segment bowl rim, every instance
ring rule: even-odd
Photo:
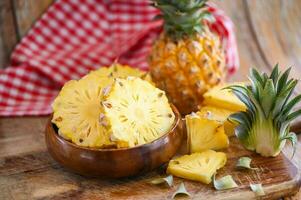
[[[132,150],[138,149],[144,147],[149,147],[161,140],[167,137],[169,134],[173,133],[175,129],[176,129],[180,122],[181,119],[182,121],[181,115],[176,107],[172,104],[170,104],[171,107],[175,115],[175,119],[174,122],[169,131],[164,134],[158,138],[148,143],[138,145],[133,147],[122,148],[118,148],[112,149],[114,148],[103,149],[99,148],[91,147],[80,146],[75,144],[70,141],[67,140],[61,136],[57,133],[54,128],[55,124],[52,123],[51,120],[53,116],[53,113],[50,115],[47,126],[50,126],[50,131],[51,133],[50,134],[53,134],[57,139],[62,141],[75,148],[81,149],[89,151],[109,152]],[[49,133],[45,133],[48,134],[49,134]]]

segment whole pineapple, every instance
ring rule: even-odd
[[[149,61],[152,78],[158,87],[166,91],[169,98],[178,108],[182,114],[187,114],[193,111],[196,111],[203,99],[202,95],[210,88],[220,83],[224,80],[226,72],[225,67],[225,58],[220,39],[216,34],[210,31],[204,20],[211,15],[207,10],[206,5],[206,0],[154,0],[154,6],[160,9],[163,14],[159,16],[164,19],[164,31],[160,36],[153,46]]]

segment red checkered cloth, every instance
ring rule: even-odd
[[[91,70],[95,70],[101,66],[108,66],[117,58],[120,63],[138,67],[144,70],[148,69],[146,59],[154,40],[162,30],[162,21],[153,21],[154,16],[160,11],[148,5],[150,1],[133,0],[129,1],[119,0],[57,0],[37,22],[16,47],[12,54],[10,66],[0,71],[0,116],[42,115],[51,113],[51,104],[63,84],[70,79],[78,79]],[[239,64],[233,25],[230,19],[220,10],[209,4],[210,10],[217,21],[210,25],[221,37],[226,48],[227,65],[231,74],[237,69]]]

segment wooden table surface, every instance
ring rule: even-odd
[[[223,8],[227,14],[231,17],[236,27],[237,36],[241,67],[238,73],[231,78],[231,80],[245,80],[250,66],[255,66],[264,71],[270,71],[272,67],[275,63],[279,63],[282,69],[293,65],[292,74],[295,78],[300,77],[301,73],[301,1],[294,0],[223,0],[223,1],[215,0],[216,4]],[[9,199],[10,197],[1,196],[7,188],[7,185],[10,184],[9,179],[3,179],[2,176],[14,176],[22,174],[33,173],[41,171],[46,167],[52,166],[57,168],[57,164],[48,156],[44,140],[44,129],[47,116],[41,117],[22,117],[0,118],[0,199]],[[41,198],[60,193],[69,190],[71,186],[67,185],[55,187],[48,187],[47,181],[53,180],[45,180],[45,185],[40,185],[40,190],[35,193],[36,197]],[[293,160],[297,166],[301,166],[301,135],[300,133],[297,152]],[[22,188],[28,186],[20,184],[18,185],[12,185],[11,189],[16,191],[15,199],[22,199]],[[296,196],[284,198],[286,199],[301,199],[301,191]],[[288,145],[283,152],[288,153],[292,149]],[[296,90],[301,91],[301,83]],[[72,179],[72,177],[65,176],[61,178]],[[36,153],[34,158],[30,156],[34,153]]]

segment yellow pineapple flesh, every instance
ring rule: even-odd
[[[187,141],[187,146],[190,153],[199,152],[210,149],[215,150],[226,148],[229,146],[229,140],[226,134],[224,129],[223,122],[216,119],[208,113],[209,114],[205,116],[201,116],[197,114],[193,113],[190,115],[186,115]]]
[[[91,79],[72,80],[66,83],[55,100],[52,106],[53,110],[53,117],[52,121],[58,128],[58,134],[68,140],[70,140],[74,143],[81,146],[106,148],[113,145],[110,140],[106,122],[102,120],[101,116],[103,116],[104,111],[102,106],[100,103],[103,97],[102,92],[103,87],[102,86],[106,80],[101,78],[89,78]]]
[[[103,94],[108,93],[109,85],[113,83],[115,78],[131,76],[140,77],[150,82],[151,82],[150,75],[138,69],[135,69],[125,65],[122,65],[115,63],[108,67],[102,67],[99,69],[91,72],[78,81],[72,80],[66,83],[55,100],[52,106],[53,108],[53,117],[52,122],[59,128],[58,133],[67,140],[70,140],[77,145],[84,146],[102,148],[109,148],[116,147],[116,144],[110,140],[111,135],[110,125],[105,116],[103,107],[101,103],[103,99]]]
[[[232,114],[236,112],[229,110],[226,109],[209,106],[203,106],[197,114],[202,117],[208,117],[206,116],[210,115],[211,119],[214,119],[223,123],[224,128],[225,132],[228,136],[233,136],[234,134],[235,124],[234,124],[227,120],[227,118]]]
[[[96,77],[107,77],[111,78],[111,84],[113,79],[115,78],[125,78],[129,76],[139,77],[152,83],[150,74],[139,69],[134,68],[127,65],[122,65],[118,63],[113,63],[111,66],[107,67],[102,67],[97,70],[92,71],[87,75],[83,78]]]
[[[224,88],[230,85],[231,84],[224,84],[226,85],[222,85],[214,87],[204,94],[204,98],[203,105],[227,109],[236,112],[241,111],[245,111],[246,109],[245,105],[234,95],[232,91],[227,89],[222,89]],[[241,85],[245,83],[235,83]]]
[[[225,153],[220,152],[216,152],[212,150],[207,150],[200,153],[194,153],[190,155],[185,155],[171,160],[168,165],[167,172],[168,173],[181,178],[197,181],[207,184],[211,182],[213,176],[217,170],[221,168],[226,164],[227,158]]]
[[[118,147],[131,147],[144,144],[153,141],[169,131],[173,124],[175,119],[175,116],[170,106],[167,98],[165,92],[155,87],[148,82],[139,78],[129,77],[126,79],[116,79],[110,90],[106,96],[103,102],[106,116],[111,125],[112,132],[111,136],[111,140],[117,143]]]

